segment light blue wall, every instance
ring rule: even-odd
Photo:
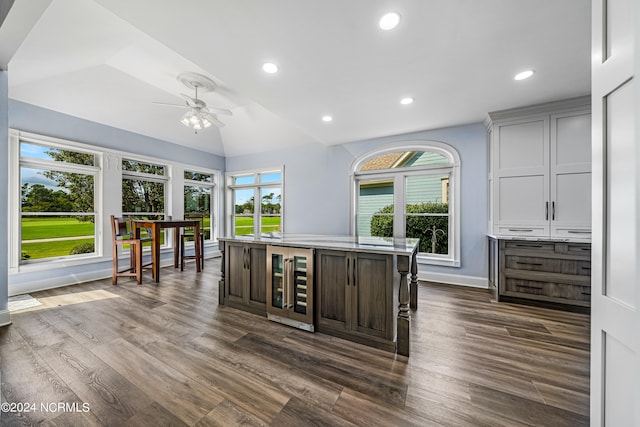
[[[410,141],[426,140],[443,142],[452,146],[458,151],[461,161],[461,267],[423,266],[419,268],[443,275],[463,276],[484,280],[487,274],[487,247],[486,232],[488,195],[487,166],[488,150],[486,130],[482,123],[473,124],[373,139],[326,147],[321,145],[314,145],[253,155],[230,157],[226,158],[226,170],[230,172],[251,169],[258,169],[284,165],[285,169],[284,210],[285,232],[293,233],[349,234],[350,230],[351,182],[351,168],[356,159],[379,148]]]
[[[216,155],[192,149],[165,141],[137,134],[120,129],[85,120],[14,100],[9,100],[9,127],[18,130],[85,143],[97,146],[143,155],[151,155],[157,158],[166,159],[202,167],[224,171],[224,158]]]
[[[0,313],[7,310],[8,290],[8,250],[6,237],[8,233],[7,225],[8,223],[8,174],[7,168],[8,162],[8,73],[0,70],[0,164],[5,166],[0,168],[0,236],[4,236],[0,245]]]

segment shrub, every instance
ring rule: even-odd
[[[82,254],[95,252],[94,243],[82,243],[84,244],[77,245],[72,248],[70,252],[70,255]]]
[[[406,235],[420,239],[419,250],[421,252],[444,254],[448,254],[448,217],[416,216],[408,216],[406,222]],[[393,206],[389,205],[382,208],[375,213],[371,221],[371,236],[393,237],[393,220],[392,216],[376,216],[376,214],[388,214],[393,213]],[[444,203],[419,203],[407,205],[407,213],[448,213],[448,204]],[[433,249],[434,244],[433,236],[435,230],[435,252]]]

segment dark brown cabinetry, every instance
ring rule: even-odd
[[[266,249],[264,245],[230,242],[226,242],[225,248],[226,254],[225,259],[225,281],[224,304],[262,315],[266,315]]]
[[[587,243],[577,243],[542,241],[499,240],[499,277],[498,289],[499,301],[513,301],[517,302],[532,301],[545,305],[581,309],[586,312],[590,306],[591,294],[591,245]]]
[[[317,298],[316,309],[316,327],[318,331],[387,350],[395,351],[395,322],[398,304],[397,291],[393,278],[394,273],[393,256],[377,254],[328,250],[316,250],[316,294]]]

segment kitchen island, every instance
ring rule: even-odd
[[[223,254],[219,292],[219,303],[267,317],[272,320],[313,332],[325,333],[403,355],[409,356],[410,309],[417,309],[417,263],[418,239],[265,233],[261,235],[239,236],[219,239],[219,247]]]

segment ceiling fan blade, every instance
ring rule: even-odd
[[[230,116],[232,116],[232,111],[227,109],[217,108],[211,107],[207,107],[207,110],[214,113],[219,114]]]
[[[225,126],[225,124],[219,120],[212,114],[207,114],[206,117],[211,123],[220,128]]]
[[[191,97],[185,94],[181,93],[180,95],[186,102],[189,107],[193,108],[197,106],[198,106],[198,100]]]
[[[151,102],[154,104],[165,106],[175,107],[180,108],[191,108],[190,106],[184,105],[173,104],[161,102]]]

